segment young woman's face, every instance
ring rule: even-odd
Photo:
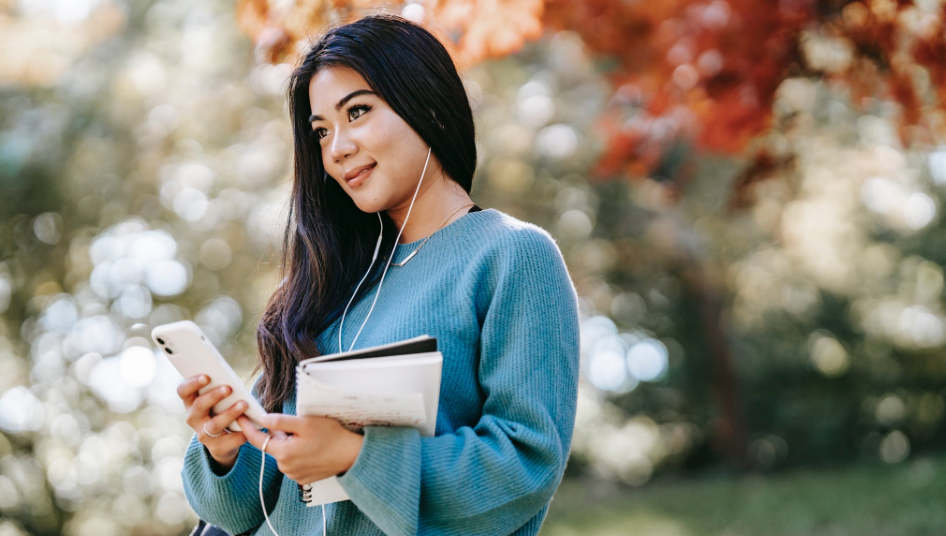
[[[372,91],[363,77],[348,67],[329,67],[319,70],[309,83],[309,97],[312,114],[310,123],[321,149],[322,160],[325,170],[346,191],[362,212],[371,213],[409,205],[423,171],[429,148],[423,140],[388,104]],[[432,153],[422,185],[424,191],[440,174],[440,166]],[[351,178],[366,166],[372,166],[364,174]]]

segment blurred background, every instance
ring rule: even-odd
[[[479,157],[472,199],[543,227],[557,239],[581,298],[582,381],[572,458],[543,530],[543,535],[929,535],[946,533],[946,402],[946,319],[943,266],[946,259],[946,3],[942,0],[508,0],[426,0],[404,3],[361,0],[0,0],[0,535],[184,535],[196,520],[183,495],[179,469],[191,433],[174,390],[181,377],[149,342],[150,327],[181,319],[195,320],[248,381],[256,357],[255,327],[277,279],[278,237],[286,216],[292,150],[284,84],[300,51],[328,25],[382,11],[421,21],[451,48],[475,111]]]

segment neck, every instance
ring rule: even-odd
[[[453,181],[445,178],[438,170],[437,174],[425,178],[418,193],[405,227],[404,222],[411,204],[410,197],[397,206],[386,211],[401,231],[399,243],[409,243],[423,238],[435,232],[447,216],[456,209],[461,206],[472,203],[471,199],[461,186]],[[473,207],[467,207],[454,213],[444,224],[445,226],[462,216]]]

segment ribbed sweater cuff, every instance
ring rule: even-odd
[[[219,475],[214,472],[212,456],[199,441],[192,441],[186,453],[182,473],[186,497],[192,506],[203,506],[197,513],[204,520],[233,534],[240,533],[259,525],[263,517],[258,498],[261,452],[247,443],[241,447],[234,465],[225,475]],[[264,488],[268,510],[272,509],[278,497],[278,486],[272,485],[281,476],[275,463],[269,459],[264,474]]]
[[[364,430],[364,442],[355,463],[338,481],[356,506],[388,536],[410,536],[417,533],[420,500],[421,456],[421,439],[418,431],[412,428],[368,426]]]

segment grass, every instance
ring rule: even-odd
[[[540,536],[920,536],[945,535],[946,529],[946,456],[923,457],[896,465],[867,463],[840,468],[801,470],[768,476],[752,475],[736,478],[716,478],[655,482],[639,489],[629,489],[595,483],[564,481],[554,498]]]

